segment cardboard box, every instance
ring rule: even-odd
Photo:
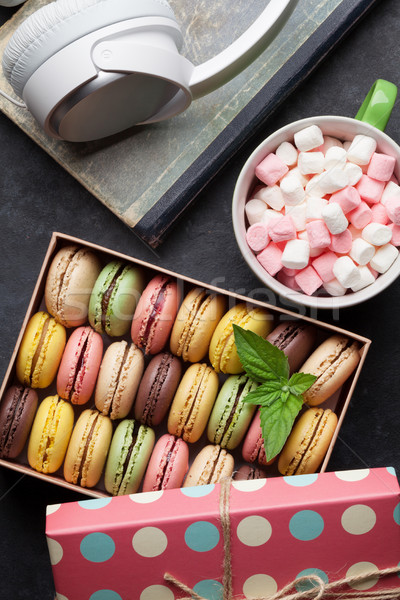
[[[358,341],[361,349],[361,359],[356,370],[343,387],[334,397],[324,403],[324,407],[332,408],[338,415],[338,425],[324,460],[320,468],[321,472],[325,471],[349,403],[366,357],[370,342],[367,338],[351,333],[340,328],[323,323],[307,317],[299,317],[296,313],[275,307],[259,301],[247,298],[241,295],[225,291],[215,287],[155,266],[150,264],[88,242],[60,233],[54,233],[52,237],[34,290],[27,311],[16,345],[0,391],[0,402],[5,392],[9,386],[16,382],[15,367],[16,359],[20,344],[27,324],[31,316],[39,310],[46,310],[44,302],[44,289],[48,270],[53,257],[61,247],[70,244],[76,244],[93,249],[101,258],[104,264],[115,259],[120,259],[143,267],[149,278],[161,272],[176,277],[184,295],[194,286],[200,286],[227,295],[229,309],[238,301],[247,301],[254,305],[264,306],[268,308],[277,325],[281,319],[291,319],[304,320],[313,323],[317,326],[321,340],[333,334],[338,332]],[[16,460],[0,460],[1,465],[56,484],[70,489],[77,490],[89,496],[96,497],[108,496],[101,481],[95,489],[88,489],[68,483],[63,478],[62,469],[53,475],[38,473],[29,466],[25,451]],[[39,400],[56,393],[55,383],[51,386],[43,390],[38,390]],[[200,446],[206,443],[205,437],[191,449],[192,455],[197,452]],[[77,417],[82,409],[89,407],[90,402],[82,407],[73,406]],[[269,469],[269,475],[279,475],[275,465]],[[103,335],[105,347],[114,340]],[[158,436],[166,431],[159,427],[156,432]],[[235,455],[240,461],[240,451]]]
[[[378,468],[240,482],[233,482],[230,491],[230,528],[233,595],[242,598],[268,597],[300,575],[315,573],[327,583],[357,574],[398,566],[400,542],[400,492],[394,469]],[[167,571],[207,600],[222,600],[222,577],[224,545],[219,506],[220,484],[71,503],[48,507],[46,530],[56,589],[60,600],[173,600],[185,595],[163,579]],[[355,589],[372,591],[400,586],[399,576],[392,575],[378,580],[374,576],[358,586],[344,585],[343,591],[348,592]]]

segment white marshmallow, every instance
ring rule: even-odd
[[[295,206],[285,206],[285,215],[290,215],[293,222],[297,231],[301,231],[305,229],[306,225],[306,203],[304,202],[300,204]]]
[[[322,219],[322,211],[324,207],[328,205],[328,200],[315,196],[306,197],[306,220]]]
[[[389,181],[385,187],[384,189],[380,200],[383,205],[385,205],[387,200],[390,198],[400,198],[400,186],[393,182],[394,181]]]
[[[334,296],[341,296],[345,294],[347,290],[336,278],[328,282],[323,283],[323,288],[327,291],[329,295]]]
[[[364,135],[359,134],[355,136],[347,152],[347,157],[348,161],[360,165],[367,165],[376,149],[377,144],[374,138]]]
[[[310,174],[316,174],[321,173],[324,169],[324,163],[325,161],[323,152],[300,152],[298,159],[298,167],[301,173],[305,175]]]
[[[310,253],[310,247],[308,242],[304,240],[298,239],[290,240],[286,243],[281,259],[281,262],[284,267],[293,269],[300,270],[304,268],[308,265]]]
[[[392,236],[392,232],[391,228],[387,226],[380,223],[372,222],[365,226],[362,230],[362,238],[371,244],[378,246],[382,246],[390,242]]]
[[[358,268],[349,256],[340,256],[336,261],[333,266],[333,272],[336,278],[343,286],[347,288],[352,287],[358,284],[361,278]]]
[[[322,191],[322,196],[333,193],[342,189],[348,185],[348,176],[346,172],[342,169],[336,167],[331,169],[330,169],[323,172],[320,177],[321,177],[318,183]]]
[[[322,145],[324,141],[323,135],[321,130],[317,125],[312,125],[305,128],[294,134],[294,138],[295,146],[301,151],[308,151],[318,147]]]
[[[294,145],[289,142],[284,141],[280,144],[276,150],[275,153],[285,164],[289,166],[293,166],[297,163],[298,157],[298,152]]]
[[[346,164],[346,152],[343,147],[336,146],[332,146],[326,151],[325,155],[324,164],[324,168],[327,170],[334,168],[338,168],[343,169]]]
[[[341,233],[346,230],[348,225],[348,221],[344,214],[342,209],[338,203],[333,202],[327,204],[322,210],[322,217],[325,223],[331,234],[337,235]]]
[[[343,147],[343,146],[342,142],[338,139],[330,136],[324,136],[324,141],[323,145],[322,150],[324,154],[332,147]]]
[[[354,286],[351,288],[353,292],[359,291],[360,290],[375,282],[375,278],[368,267],[366,266],[357,267],[361,277],[359,283]]]
[[[367,265],[374,255],[375,253],[375,247],[360,237],[354,240],[349,254],[352,259],[359,265]]]
[[[266,224],[268,225],[272,219],[281,218],[282,216],[283,215],[279,212],[271,209],[266,209],[263,214],[261,220],[261,222]]]
[[[323,175],[323,172],[322,174],[318,174],[312,177],[308,182],[305,187],[306,194],[310,196],[312,196],[321,197],[325,195],[325,193],[321,188],[319,184],[320,180]]]
[[[311,248],[310,246],[310,258],[314,258],[321,255],[326,249],[324,248]],[[299,232],[297,237],[301,240],[307,241],[309,244],[309,240],[308,236],[307,231],[304,230]]]
[[[361,179],[363,172],[360,166],[356,165],[355,163],[347,162],[344,168],[344,172],[347,174],[348,178],[348,185],[353,186]]]
[[[268,206],[275,210],[279,211],[283,208],[284,204],[284,200],[279,185],[275,185],[273,186],[266,186],[261,188],[254,194],[254,198],[263,200]]]
[[[370,262],[370,266],[379,273],[383,273],[387,271],[393,263],[397,257],[399,253],[398,249],[390,243],[379,248]]]
[[[283,197],[285,204],[292,206],[299,204],[304,200],[305,196],[305,192],[303,187],[298,177],[290,172],[289,174],[284,177],[281,181],[280,186]]]
[[[299,180],[304,189],[304,187],[305,187],[309,180],[310,179],[303,174],[302,174],[298,166],[296,166],[290,170],[290,174],[296,176]]]
[[[251,199],[246,203],[245,208],[246,215],[250,225],[261,221],[263,214],[267,208],[267,206],[262,200],[258,199]]]

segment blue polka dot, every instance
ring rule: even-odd
[[[392,467],[387,467],[387,469],[388,473],[394,476],[396,476],[396,473],[394,468]]]
[[[395,507],[393,515],[394,519],[398,526],[399,524],[400,526],[400,503]]]
[[[111,502],[112,498],[98,498],[100,499],[95,499],[80,501],[78,503],[82,508],[91,510],[98,509],[102,508],[106,506]]]
[[[215,484],[210,484],[206,485],[203,485],[192,487],[185,488],[181,488],[181,493],[188,497],[191,497],[196,498],[205,496],[209,494],[214,490],[215,486]]]
[[[220,535],[218,528],[212,523],[205,521],[199,521],[190,525],[185,532],[185,541],[188,547],[193,550],[199,552],[206,552],[212,550],[219,543]]]
[[[109,560],[113,555],[115,551],[115,543],[111,537],[102,533],[97,532],[95,533],[89,534],[82,539],[80,546],[80,551],[84,558],[91,562],[100,563]]]
[[[309,568],[301,571],[296,577],[296,579],[302,577],[308,577],[312,575],[315,575],[319,577],[323,580],[325,584],[329,584],[329,579],[325,572],[319,569],[315,568]],[[298,583],[295,587],[298,592],[305,592],[314,588],[318,586],[317,582],[312,580],[310,581],[306,581]]]
[[[297,539],[303,541],[309,541],[317,538],[322,532],[324,528],[324,522],[321,516],[317,512],[309,510],[303,510],[295,514],[290,520],[289,527],[291,534]]]
[[[400,571],[397,575],[400,579]],[[400,561],[397,566],[400,568]]]
[[[194,586],[193,590],[200,596],[208,600],[222,600],[223,596],[223,585],[219,582],[215,580],[204,580],[199,582]]]
[[[122,597],[117,593],[115,591],[109,590],[103,589],[105,590],[99,590],[94,593],[91,595],[89,600],[122,600]]]
[[[307,486],[313,484],[318,478],[318,474],[302,474],[304,475],[289,476],[283,478],[286,483],[292,486],[299,487]]]

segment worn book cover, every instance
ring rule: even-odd
[[[298,84],[302,82],[345,34],[377,0],[299,0],[297,7],[280,33],[256,61],[226,85],[192,104],[186,112],[168,121],[134,128],[103,140],[87,143],[68,143],[51,139],[44,134],[28,111],[17,107],[0,96],[0,109],[96,197],[147,243],[154,247],[162,241],[169,229],[195,199],[198,193],[240,147],[257,129]],[[252,23],[265,7],[266,0],[235,0],[227,4],[226,0],[169,0],[184,34],[185,42],[182,53],[196,65],[210,58],[229,45]],[[46,2],[42,0],[28,0],[0,30],[0,49],[1,55],[9,38],[23,20]],[[1,73],[0,87],[11,94],[11,89]]]

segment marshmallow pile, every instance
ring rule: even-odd
[[[323,135],[319,126],[312,125],[294,134],[294,143],[284,142],[257,165],[255,173],[259,183],[244,207],[249,225],[246,234],[247,243],[265,270],[285,285],[310,296],[322,287],[322,292],[335,296],[343,295],[348,291],[358,291],[373,283],[378,275],[388,270],[397,257],[400,244],[400,187],[394,175],[395,158],[376,151],[376,141],[370,136],[358,135],[350,142]]]

